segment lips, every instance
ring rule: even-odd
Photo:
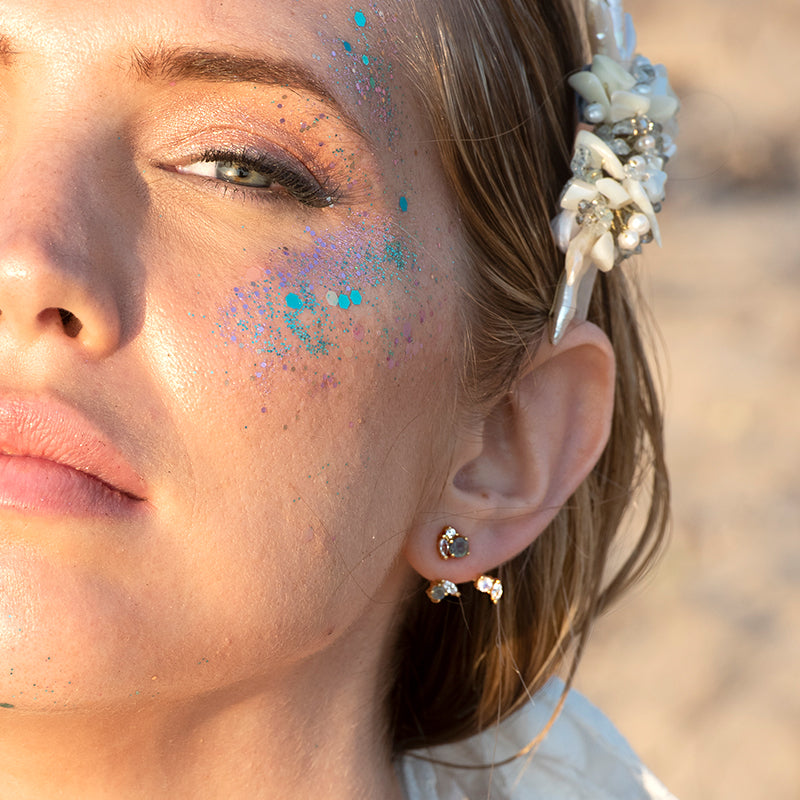
[[[52,399],[20,399],[0,396],[0,508],[10,508],[21,511],[96,516],[128,513],[142,504],[147,495],[146,484],[110,441],[74,408]]]

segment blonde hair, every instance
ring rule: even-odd
[[[607,332],[618,360],[611,438],[596,467],[534,544],[498,570],[506,591],[497,608],[475,593],[464,592],[461,603],[430,604],[421,587],[406,607],[397,642],[396,679],[389,698],[394,752],[453,741],[478,732],[514,711],[570,658],[567,675],[571,678],[595,617],[647,570],[663,543],[668,515],[668,481],[664,462],[661,412],[628,282],[618,268],[597,281],[588,318]],[[475,405],[494,403],[512,387],[521,367],[544,334],[563,260],[553,243],[548,221],[556,212],[560,191],[570,174],[569,161],[576,123],[575,102],[565,78],[584,63],[581,34],[567,0],[448,0],[446,12],[421,7],[408,61],[438,144],[442,167],[457,205],[468,253],[467,320],[470,342],[464,376],[465,392]],[[647,506],[639,535],[624,562],[608,576],[609,558],[634,493],[647,483]]]

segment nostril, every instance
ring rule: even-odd
[[[77,317],[69,311],[59,307],[57,310],[60,316],[64,332],[71,338],[77,337],[81,330],[83,325]]]

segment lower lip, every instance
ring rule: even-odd
[[[128,516],[143,506],[143,501],[115,490],[93,476],[45,459],[23,456],[0,455],[0,509],[11,509],[24,512],[60,515],[87,516]]]

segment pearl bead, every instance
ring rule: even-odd
[[[640,243],[640,236],[636,231],[627,229],[622,231],[617,238],[617,243],[621,250],[632,251],[638,247]]]
[[[636,142],[635,147],[638,151],[642,152],[655,149],[657,144],[655,137],[651,134],[646,134],[639,137]]]
[[[646,215],[640,212],[636,212],[628,219],[627,228],[641,236],[649,232],[651,227],[650,222]]]
[[[605,117],[605,111],[603,107],[600,103],[592,103],[585,108],[584,113],[585,120],[589,123],[594,124],[598,124],[604,121]]]

